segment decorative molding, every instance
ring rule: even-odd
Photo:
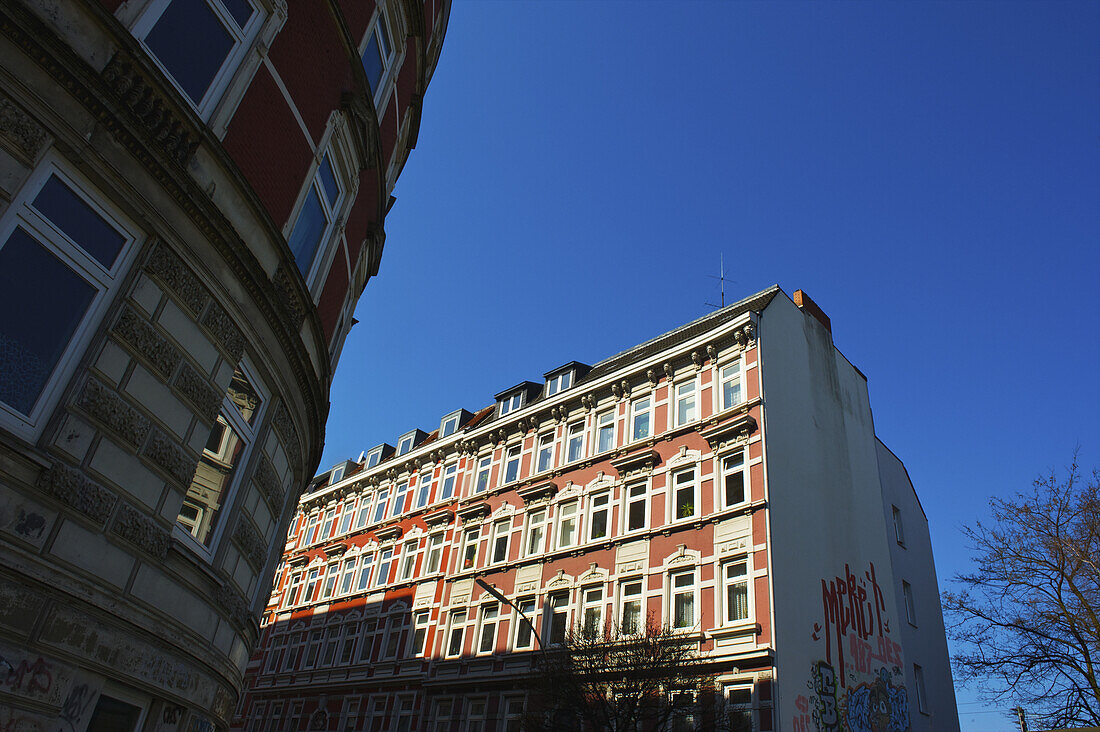
[[[691,354],[691,359],[694,366],[696,370],[700,370],[703,365],[703,358],[698,350],[694,350]]]
[[[663,364],[663,370],[667,378],[670,382],[674,379],[674,375],[675,371],[671,363],[667,362]]]
[[[700,435],[706,439],[713,452],[720,452],[727,448],[744,443],[757,428],[757,423],[746,407],[731,419],[712,427],[700,431]]]
[[[755,326],[751,321],[733,331],[733,336],[736,343],[742,348],[750,347],[755,344]]]
[[[10,143],[18,154],[27,162],[32,165],[40,150],[48,143],[50,137],[44,128],[7,96],[0,94],[0,137]]]
[[[633,474],[642,472],[649,473],[661,462],[661,455],[654,449],[646,449],[626,455],[614,458],[610,461],[612,466],[620,477],[626,477]]]
[[[557,484],[551,481],[544,481],[531,486],[518,489],[516,493],[525,504],[529,504],[541,500],[547,500],[558,494],[558,488]]]
[[[151,364],[154,370],[164,378],[168,378],[182,359],[182,353],[145,318],[128,303],[124,306],[111,331],[114,336],[131,347],[139,355]]]
[[[295,332],[299,330],[304,319],[305,308],[301,300],[299,289],[296,285],[297,273],[291,271],[289,266],[282,263],[276,271],[271,281],[276,291],[282,310],[281,314],[284,319],[285,326]]]
[[[254,619],[249,609],[248,604],[243,595],[226,580],[214,590],[212,598],[215,604],[224,611],[234,625],[241,631],[246,630]]]
[[[122,503],[112,527],[112,532],[151,555],[161,560],[166,559],[171,541],[169,532],[150,518],[127,503]]]
[[[280,401],[274,410],[273,425],[293,466],[299,465],[302,459],[301,448],[297,430],[292,421],[284,401]]]
[[[394,523],[388,526],[376,529],[374,532],[375,537],[381,542],[385,542],[395,540],[399,538],[403,535],[403,530],[399,524]]]
[[[483,519],[490,514],[491,509],[488,502],[482,501],[462,507],[458,509],[457,514],[462,520],[464,524],[474,522]]]
[[[190,485],[197,466],[197,459],[191,457],[179,444],[160,429],[153,427],[151,436],[142,451],[142,455],[164,470],[182,487],[186,487]]]
[[[211,302],[201,320],[202,325],[206,328],[229,357],[230,361],[235,364],[239,361],[244,349],[244,337],[225,310],[216,302]]]
[[[611,386],[612,392],[614,396],[617,400],[622,398],[624,392],[623,387],[618,384],[613,383]]]
[[[238,546],[255,571],[259,571],[263,566],[267,557],[267,548],[262,537],[247,515],[240,514],[233,533],[233,540]]]
[[[174,251],[164,241],[158,241],[146,265],[146,271],[156,277],[164,287],[174,293],[190,312],[197,317],[211,297],[205,287]]]
[[[281,514],[285,495],[282,485],[269,459],[262,455],[253,477],[255,483],[266,498],[273,509],[273,514],[277,516]]]
[[[61,463],[54,463],[49,469],[40,473],[37,482],[38,489],[99,523],[103,523],[110,516],[119,498],[110,490],[90,480],[82,472]]]
[[[326,557],[335,557],[342,556],[349,548],[347,544],[342,541],[337,541],[324,547],[322,550]]]
[[[151,422],[131,406],[118,394],[94,378],[89,378],[74,405],[103,424],[133,447],[138,447],[143,443],[151,428]]]
[[[199,136],[191,134],[170,103],[157,92],[125,52],[119,50],[103,70],[102,78],[116,98],[128,108],[134,117],[144,128],[149,137],[171,159],[185,168],[199,144]]]
[[[712,363],[716,361],[718,353],[715,344],[708,344],[706,347],[706,351]]]
[[[443,508],[424,515],[423,520],[426,525],[430,527],[438,525],[443,525],[451,523],[454,519],[455,514],[451,509]]]
[[[172,383],[180,393],[197,408],[200,416],[210,423],[215,422],[223,401],[223,394],[209,382],[207,378],[185,360],[182,367]]]

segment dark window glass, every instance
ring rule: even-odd
[[[339,189],[327,154],[323,159],[319,169],[319,176],[330,208],[334,208],[339,194]]]
[[[24,229],[16,228],[0,250],[0,400],[28,416],[94,298],[95,289],[55,256],[43,248]]]
[[[135,729],[141,713],[140,708],[101,693],[87,728],[87,732],[124,732]]]
[[[33,206],[89,254],[108,269],[112,267],[125,242],[124,237],[56,176],[51,176],[34,199]]]
[[[381,37],[381,50],[383,57],[388,58],[391,52],[391,44],[384,14],[379,16],[377,28]]]
[[[378,86],[384,73],[383,59],[380,51],[376,33],[372,32],[362,58],[372,95],[376,94]]]
[[[303,277],[307,277],[327,222],[315,187],[311,186],[288,242],[293,255]]]
[[[145,39],[146,44],[195,104],[200,104],[202,100],[233,46],[233,39],[205,0],[172,0]]]
[[[222,4],[237,23],[238,26],[242,29],[246,26],[253,13],[253,6],[246,0],[221,0]]]
[[[726,505],[731,506],[743,502],[745,499],[743,472],[739,471],[727,474],[725,480]]]

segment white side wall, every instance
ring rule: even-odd
[[[913,663],[922,668],[926,695],[925,712],[919,711],[915,687],[910,698],[912,727],[915,732],[958,732],[959,724],[942,613],[927,520],[903,463],[879,441],[877,449],[885,519],[892,532],[894,520],[893,509],[897,507],[902,528],[902,542],[892,533],[890,544],[896,602],[902,613],[899,624],[909,676],[913,676]],[[906,616],[902,581],[910,584],[914,616],[911,623]]]
[[[759,334],[764,410],[763,428],[769,511],[769,541],[772,563],[777,679],[776,731],[906,729],[915,698],[901,651],[899,625],[905,618],[898,611],[878,469],[877,448],[865,379],[833,346],[830,333],[814,318],[803,313],[782,293],[773,299],[761,316]]]

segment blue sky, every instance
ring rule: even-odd
[[[367,285],[335,379],[323,468],[415,427],[432,430],[447,411],[487,405],[495,392],[570,360],[593,362],[704,314],[718,301],[718,261],[725,256],[728,302],[778,282],[788,293],[804,288],[832,319],[836,346],[867,375],[878,436],[906,462],[929,517],[941,585],[970,561],[958,528],[986,515],[987,498],[1023,488],[1039,473],[1065,464],[1078,443],[1084,464],[1100,467],[1100,286],[1100,3],[598,3],[458,2],[426,101],[418,144],[399,182],[380,274]],[[959,696],[964,731],[1007,730],[1006,720],[965,693]]]

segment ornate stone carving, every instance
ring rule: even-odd
[[[132,113],[155,143],[172,159],[185,168],[199,143],[198,136],[191,133],[172,107],[148,82],[123,51],[115,54],[102,73],[102,77],[112,92]]]
[[[100,523],[106,521],[118,500],[117,496],[109,490],[88,479],[82,472],[60,463],[54,463],[50,468],[39,475],[37,486],[40,490],[85,515]]]
[[[89,378],[76,402],[76,406],[103,424],[134,447],[140,446],[148,434],[151,426],[149,421],[119,395],[94,378]]]
[[[674,375],[675,371],[671,363],[667,362],[663,364],[663,370],[668,380],[671,381],[674,379]]]
[[[6,96],[0,95],[0,136],[12,144],[27,162],[33,162],[38,153],[48,140],[48,134],[35,120]]]
[[[167,472],[180,486],[185,487],[190,484],[198,462],[188,455],[182,447],[159,428],[153,428],[152,434],[142,451],[142,455],[147,458]]]
[[[150,363],[155,371],[164,377],[170,376],[182,358],[181,352],[149,322],[131,306],[126,304],[111,330],[114,336],[128,345]]]
[[[712,362],[716,361],[717,357],[717,350],[716,346],[712,344],[708,344],[706,347],[706,351],[709,357]]]
[[[146,266],[146,271],[155,276],[164,287],[176,295],[185,307],[197,316],[211,297],[205,287],[169,246],[161,240],[156,246]]]
[[[691,352],[691,358],[694,366],[697,370],[702,368],[703,362],[702,354],[697,350]]]
[[[273,419],[273,425],[292,464],[298,466],[301,462],[301,447],[297,430],[292,421],[289,413],[284,402],[280,402],[275,409]]]
[[[304,318],[305,309],[300,299],[300,295],[294,281],[298,274],[282,264],[276,271],[272,281],[278,295],[279,302],[283,310],[283,314],[286,319],[288,327],[294,332],[298,331]]]
[[[254,478],[255,483],[266,497],[273,510],[273,515],[281,515],[285,493],[278,477],[273,467],[265,456],[261,456]]]
[[[262,568],[266,559],[267,551],[262,537],[249,518],[242,514],[238,519],[233,535],[233,539],[254,569],[258,571]]]
[[[166,558],[170,542],[169,532],[138,510],[128,504],[122,503],[111,531],[144,551],[162,560]]]
[[[194,405],[198,408],[200,415],[207,421],[212,423],[217,417],[223,401],[222,393],[211,384],[204,375],[197,370],[188,362],[184,361],[183,366],[177,375],[173,383],[177,390]]]
[[[621,399],[623,395],[623,391],[622,387],[618,384],[612,384],[611,388],[613,394],[616,399]]]
[[[245,598],[227,580],[215,589],[212,598],[217,606],[222,609],[236,627],[240,630],[246,629],[253,618]]]
[[[581,397],[581,405],[590,410],[594,410],[596,406],[597,401],[596,397],[592,394],[588,394]]]
[[[244,338],[226,311],[217,302],[211,302],[201,320],[202,324],[222,347],[229,357],[230,361],[236,363],[242,355],[244,346]]]
[[[755,327],[753,323],[749,322],[734,331],[733,335],[736,343],[743,348],[751,346],[755,343]]]
[[[651,368],[646,371],[646,376],[651,385],[655,387],[658,382],[658,376],[655,370]]]

